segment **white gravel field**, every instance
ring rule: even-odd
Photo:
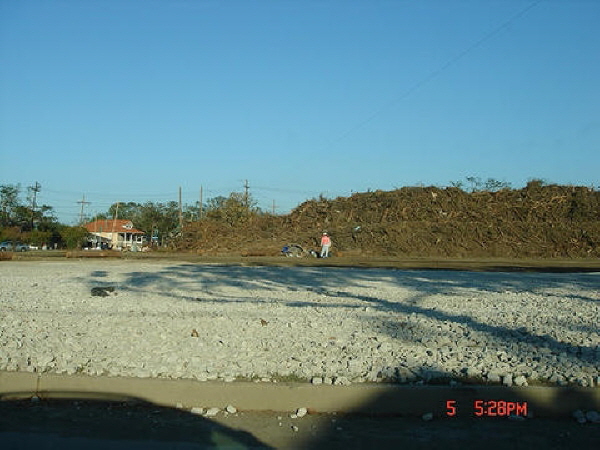
[[[351,382],[388,381],[430,383],[459,381],[466,378],[488,383],[523,386],[543,382],[561,385],[600,386],[600,273],[518,273],[288,267],[250,267],[133,260],[70,260],[0,262],[0,370],[119,376],[237,380],[241,379],[270,380],[301,379],[318,383],[346,384]],[[92,287],[115,286],[115,291],[106,297],[91,296]]]

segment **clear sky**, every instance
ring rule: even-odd
[[[274,0],[270,1],[114,0],[0,0],[0,184],[42,185],[37,202],[52,205],[63,223],[75,223],[85,193],[87,214],[106,211],[114,201],[176,201],[181,186],[185,203],[196,202],[202,185],[204,199],[243,190],[245,179],[261,207],[286,213],[303,201],[323,194],[330,198],[357,192],[422,184],[445,186],[470,176],[497,179],[521,188],[531,177],[562,184],[600,185],[600,0]]]

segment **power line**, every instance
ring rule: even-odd
[[[261,186],[253,186],[255,190],[284,193],[293,194],[310,195],[314,195],[320,193],[316,191],[307,191],[290,189],[280,188],[273,188]]]
[[[87,213],[85,207],[94,203],[96,211],[107,210],[116,203],[116,199],[123,198],[123,193],[95,192],[87,192],[78,200],[74,200],[75,191],[50,189],[44,187],[44,203],[49,205],[59,220],[72,222],[73,224],[82,223]],[[252,185],[252,189],[260,203],[261,207],[267,210],[273,210],[273,202],[276,201],[276,209],[280,212],[292,209],[304,200],[298,200],[287,199],[291,196],[302,196],[308,198],[317,195],[317,192],[306,191],[276,187],[260,186]],[[241,192],[248,205],[250,198],[250,180],[242,180],[242,189],[231,186],[227,187],[208,188],[202,185],[203,199],[219,196],[227,197],[232,192]],[[174,202],[178,202],[178,192],[177,188],[172,191],[152,194],[135,192],[125,196],[133,199],[132,203],[163,202],[159,197],[166,197]],[[182,206],[186,207],[198,201],[198,191],[182,190]],[[267,194],[271,192],[279,195]]]
[[[458,54],[447,61],[438,68],[434,70],[414,84],[401,94],[384,105],[374,112],[364,120],[358,123],[343,133],[336,139],[330,143],[330,146],[344,139],[354,132],[362,128],[372,121],[384,112],[397,104],[428,83],[476,49],[495,36],[514,22],[522,17],[544,0],[536,0],[524,8],[465,49]]]
[[[149,193],[145,192],[135,192],[127,194],[128,196],[133,197],[140,197],[163,198],[168,198],[176,196],[176,191],[172,192]],[[88,192],[86,193],[90,196],[104,198],[115,198],[123,196],[123,192],[116,193],[112,192]],[[73,191],[45,189],[46,192],[63,196],[68,196],[79,195],[79,192]]]

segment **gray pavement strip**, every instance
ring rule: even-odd
[[[163,406],[190,409],[196,407],[217,407],[222,409],[231,404],[241,411],[283,411],[292,412],[303,406],[312,412],[327,413],[333,412],[380,415],[422,416],[427,413],[439,417],[453,415],[461,417],[473,417],[477,415],[525,415],[537,417],[570,417],[575,410],[600,411],[600,388],[568,387],[515,387],[470,385],[448,386],[370,384],[355,384],[348,386],[317,386],[305,383],[203,382],[192,380],[181,380],[149,378],[93,377],[78,375],[40,374],[25,372],[12,372],[0,371],[0,401],[31,397],[48,398],[79,398],[111,400],[136,398]]]

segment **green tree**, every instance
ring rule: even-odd
[[[52,207],[47,205],[41,205],[32,210],[31,206],[22,203],[20,196],[21,190],[20,185],[0,185],[0,227],[18,227],[23,231],[31,231],[33,223],[33,227],[42,231],[54,231],[58,225],[57,220],[54,216],[54,212]]]
[[[130,220],[135,223],[136,219],[139,215],[141,204],[134,202],[118,202],[120,203],[115,203],[111,206],[106,214],[110,220],[111,219],[114,218]]]
[[[23,240],[33,245],[40,247],[45,244],[49,245],[52,239],[53,233],[52,231],[47,231],[33,230],[23,234]]]
[[[260,209],[257,207],[257,203],[250,195],[246,196],[245,194],[237,192],[232,192],[229,197],[224,197],[220,196],[209,200],[206,214],[207,218],[224,222],[232,226],[250,217],[261,213]]]
[[[97,214],[94,220],[106,219],[110,220],[114,218],[130,220],[136,228],[145,232],[148,242],[153,235],[158,238],[159,242],[168,237],[171,237],[176,234],[179,226],[179,206],[178,202],[170,201],[172,202],[161,203],[147,202],[143,204],[134,202],[124,202],[114,203],[106,213]]]
[[[20,193],[20,185],[0,185],[0,205],[1,209],[0,216],[0,226],[5,227],[11,227],[19,224],[23,208],[19,199]]]
[[[84,243],[88,236],[88,231],[83,227],[73,226],[75,227],[63,226],[60,230],[60,235],[64,243],[68,249],[73,249],[78,248]]]
[[[176,232],[179,226],[179,204],[175,201],[164,203],[156,203],[148,202],[141,206],[137,220],[134,224],[139,228],[146,232],[147,236],[156,236],[160,242],[165,238],[173,236]]]

